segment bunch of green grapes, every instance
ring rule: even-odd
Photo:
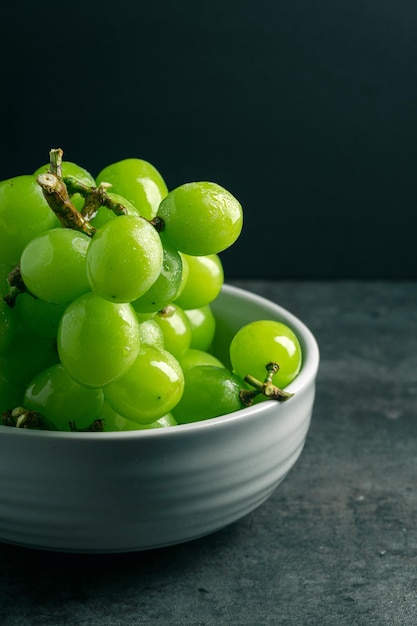
[[[62,150],[51,150],[49,164],[39,167],[33,175],[20,176],[0,182],[0,408],[4,424],[62,430],[126,430],[165,427],[209,418],[234,411],[252,402],[259,389],[247,396],[247,373],[265,379],[265,371],[259,372],[258,362],[281,361],[277,382],[283,387],[297,375],[301,362],[301,348],[289,329],[269,327],[267,321],[245,335],[243,328],[232,340],[227,366],[213,351],[216,323],[211,306],[225,282],[220,253],[236,242],[243,225],[242,207],[236,198],[219,184],[204,181],[187,183],[169,191],[160,173],[149,163],[140,159],[127,159],[108,165],[95,177],[75,163],[62,161]],[[273,332],[282,333],[286,340],[278,344]],[[254,336],[259,360],[252,361]]]

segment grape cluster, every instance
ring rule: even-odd
[[[240,409],[264,397],[289,398],[282,389],[297,375],[301,365],[301,349],[296,336],[286,325],[263,319],[239,330],[232,341],[227,365],[212,349],[217,324],[210,305],[219,295],[225,278],[219,254],[234,243],[242,230],[242,207],[236,198],[220,185],[207,181],[187,183],[169,191],[161,175],[149,162],[134,158],[107,165],[95,178],[80,165],[62,160],[62,150],[51,150],[49,162],[31,175],[22,175],[0,182],[0,411],[4,425],[66,430],[126,430],[165,427],[214,417]]]

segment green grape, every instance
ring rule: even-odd
[[[23,280],[29,291],[38,298],[57,304],[67,303],[90,290],[86,270],[86,258],[91,239],[86,235],[71,229],[61,228],[55,228],[47,231],[31,240],[23,251],[20,262],[20,269]]]
[[[14,309],[19,320],[27,331],[42,337],[56,338],[60,320],[66,307],[66,303],[60,304],[56,304],[33,296],[27,292],[22,292],[16,297]]]
[[[144,345],[133,364],[123,376],[106,387],[104,391],[106,400],[115,411],[127,419],[145,424],[153,422],[170,412],[177,403],[182,395],[184,384],[184,378],[182,370],[177,360],[169,352]]]
[[[233,369],[242,379],[249,374],[262,382],[266,376],[266,365],[271,362],[278,363],[279,371],[273,376],[272,381],[278,388],[284,388],[295,378],[300,370],[302,361],[302,353],[300,344],[296,335],[287,325],[281,322],[270,320],[259,320],[247,324],[237,331],[230,344],[230,358]]]
[[[228,191],[216,183],[208,182],[191,182],[180,186],[170,192],[162,201],[157,212],[157,216],[163,219],[165,236],[175,248],[184,253],[197,256],[215,254],[225,250],[233,244],[240,234],[243,222],[242,207],[236,198]]]
[[[100,206],[93,218],[90,219],[90,224],[97,229],[104,225],[105,223],[114,219],[118,216],[114,211],[104,206]],[[128,215],[136,215],[137,217],[141,216],[137,208],[131,203],[120,195],[111,192],[107,192],[107,194],[113,201],[123,205],[126,210]]]
[[[12,342],[8,348],[0,358],[0,371],[4,377],[12,383],[27,385],[33,377],[43,370],[59,361],[55,340],[35,335],[18,325]]]
[[[86,263],[88,279],[92,290],[102,297],[113,302],[132,302],[144,294],[153,284],[160,274],[163,264],[163,249],[160,237],[154,227],[143,218],[131,215],[123,215],[104,224],[95,234],[90,244],[87,254]]]
[[[243,387],[243,382],[234,374],[225,368],[208,365],[201,365],[188,368],[184,370],[184,391],[181,399],[173,409],[172,414],[179,424],[189,423],[209,419],[234,412],[243,408],[239,395],[240,391]]]
[[[138,209],[141,215],[147,219],[151,219],[155,217],[157,210],[162,199],[167,195],[168,191],[165,183],[161,175],[155,167],[147,161],[136,158],[129,158],[111,164],[102,169],[96,178],[97,184],[104,182],[110,183],[112,192],[119,194],[124,197]]]
[[[140,348],[139,323],[130,304],[126,303],[112,303],[90,292],[81,296],[68,305],[61,319],[58,331],[58,352],[62,363],[74,379],[87,387],[100,388],[121,377],[131,366],[135,360]]]
[[[38,412],[52,422],[58,430],[70,431],[70,422],[74,422],[77,428],[82,429],[87,428],[99,415],[103,405],[104,397],[102,389],[91,389],[81,385],[72,378],[61,364],[57,364],[39,373],[31,382],[26,389],[23,403],[24,407]]]
[[[168,243],[163,241],[163,263],[161,271],[157,279],[147,291],[139,298],[131,303],[137,313],[155,312],[164,308],[174,300],[180,288],[182,275],[182,260],[180,254]]]
[[[0,262],[14,266],[18,264],[23,249],[30,240],[43,231],[59,226],[59,222],[47,203],[35,177],[30,175],[23,175],[0,182]]]
[[[145,321],[140,322],[139,328],[139,332],[141,345],[148,345],[160,349],[164,349],[164,338],[163,333],[161,328],[155,319],[143,320]]]
[[[96,183],[92,175],[87,170],[72,162],[68,161],[62,161],[62,176],[64,179],[69,177],[74,178],[77,182],[90,187],[95,187]],[[81,211],[84,204],[84,199],[78,192],[70,196],[72,202],[77,209]],[[48,163],[38,168],[34,173],[35,177],[48,172],[50,168],[50,164]]]
[[[103,409],[100,416],[104,423],[103,432],[113,432],[158,429],[177,425],[176,421],[170,413],[153,422],[147,424],[143,424],[129,420],[116,413],[105,400]]]
[[[221,361],[216,357],[210,353],[202,350],[191,348],[184,353],[179,362],[183,371],[188,368],[203,365],[209,365],[217,367],[224,367]]]
[[[17,329],[17,321],[15,311],[8,306],[1,298],[0,301],[0,354],[5,353],[12,343]]]
[[[215,254],[203,256],[191,256],[182,254],[187,259],[188,271],[188,276],[179,296],[174,301],[184,309],[192,309],[199,308],[213,301],[219,294],[224,282],[224,270],[219,256]]]
[[[214,338],[216,326],[216,321],[212,311],[210,305],[206,305],[200,308],[184,310],[184,312],[188,319],[191,327],[191,334],[192,332],[190,347],[204,351],[208,351],[212,344]]]
[[[184,311],[178,305],[172,304],[160,311],[153,319],[157,322],[163,332],[165,348],[178,359],[189,349],[192,337],[191,325]]]

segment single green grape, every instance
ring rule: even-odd
[[[113,302],[131,302],[142,296],[156,281],[161,272],[163,264],[163,249],[160,237],[154,227],[143,218],[131,215],[123,215],[106,223],[94,234],[88,250],[86,259],[87,277],[92,290],[102,297]]]
[[[132,303],[132,305],[137,313],[141,313],[156,312],[164,308],[174,300],[180,288],[182,276],[182,259],[179,252],[172,247],[169,243],[163,241],[163,262],[160,274],[156,280],[146,292]]]
[[[107,385],[104,391],[106,400],[116,412],[127,419],[145,424],[151,423],[172,411],[182,395],[184,384],[184,376],[181,368],[174,356],[165,350],[161,350],[148,346],[143,346],[133,364],[123,376],[114,382]]]
[[[69,177],[74,178],[77,182],[89,187],[95,187],[96,183],[92,175],[85,169],[77,164],[70,161],[63,161],[61,166],[62,172],[62,176],[64,179]],[[75,207],[80,211],[82,210],[84,203],[84,198],[78,193],[71,194],[71,200]],[[36,176],[49,172],[50,164],[48,163],[38,168],[34,173],[35,178]]]
[[[190,348],[200,349],[198,350],[208,351],[212,345],[216,328],[216,322],[215,317],[209,304],[195,309],[185,309],[184,312],[188,319],[191,327],[191,339]]]
[[[16,297],[14,309],[19,320],[26,330],[36,335],[43,337],[56,338],[58,330],[59,323],[67,305],[66,303],[60,304],[56,304],[33,296],[28,292],[22,292]]]
[[[172,414],[179,424],[189,423],[209,419],[234,412],[243,408],[239,395],[243,387],[243,383],[240,378],[225,368],[208,365],[198,365],[184,370],[184,391],[181,399],[173,409]]]
[[[22,252],[27,243],[44,231],[59,226],[59,222],[44,198],[43,193],[34,176],[28,175],[22,175],[0,182],[0,262],[14,266],[18,264]]]
[[[141,345],[148,345],[160,349],[164,349],[164,338],[162,330],[160,326],[155,319],[143,320],[145,321],[140,322],[139,329],[140,339]]]
[[[59,326],[57,339],[58,351],[61,362],[75,380],[88,387],[99,388],[104,386],[121,377],[131,366],[135,360],[140,348],[139,323],[130,304],[126,303],[112,303],[91,292],[81,296],[69,304],[62,317]]]
[[[266,376],[266,364],[273,362],[279,364],[279,371],[273,376],[272,381],[278,388],[284,388],[296,377],[300,370],[302,362],[302,350],[298,339],[293,330],[284,323],[272,320],[257,320],[246,325],[237,331],[230,344],[230,358],[233,369],[242,379],[249,374],[262,382]]]
[[[155,421],[148,424],[143,424],[129,420],[116,413],[105,400],[103,409],[100,416],[104,423],[103,430],[105,432],[116,432],[159,429],[177,425],[177,423],[172,414],[168,414]]]
[[[18,324],[15,311],[8,306],[1,298],[0,301],[0,354],[4,354],[11,345],[16,333]]]
[[[188,368],[203,365],[209,365],[217,367],[224,367],[221,361],[216,357],[210,353],[202,350],[191,348],[184,353],[179,362],[183,371]]]
[[[189,349],[192,337],[191,325],[184,311],[178,306],[174,304],[170,304],[165,308],[158,312],[153,319],[157,322],[161,329],[163,334],[165,348],[178,359]]]
[[[182,254],[186,259],[188,267],[188,275],[180,294],[174,301],[184,309],[192,309],[199,308],[212,302],[219,294],[224,282],[224,273],[223,266],[219,257],[217,254],[202,256],[191,256]]]
[[[92,389],[81,385],[72,378],[61,364],[56,364],[38,374],[30,383],[25,392],[23,403],[24,407],[38,412],[52,422],[58,430],[71,431],[70,422],[74,422],[77,428],[82,429],[87,428],[99,415],[103,405],[104,397],[102,389]]]
[[[97,229],[104,225],[105,223],[114,219],[119,216],[112,210],[104,206],[98,208],[96,213],[90,220],[91,225]],[[123,205],[126,210],[128,215],[136,215],[137,217],[141,216],[137,208],[131,203],[126,199],[119,195],[111,192],[107,192],[107,194],[113,201]]]
[[[96,178],[97,185],[103,182],[111,183],[111,192],[119,194],[125,198],[135,206],[143,217],[147,219],[151,219],[155,217],[159,205],[163,198],[167,195],[168,191],[166,184],[158,170],[150,163],[142,159],[134,158],[129,158],[110,164],[100,171]]]
[[[47,231],[31,240],[23,250],[20,262],[20,269],[23,280],[29,291],[38,298],[57,304],[68,303],[90,290],[86,269],[86,261],[87,253],[90,243],[90,238],[84,234],[71,229],[63,228],[55,228]]]
[[[241,204],[231,193],[216,183],[202,181],[183,184],[168,193],[159,206],[157,216],[163,220],[165,236],[175,248],[184,253],[198,256],[216,254],[230,247],[240,235],[243,223],[243,216]]]

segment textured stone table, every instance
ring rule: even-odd
[[[216,625],[339,626],[413,626],[417,621],[417,284],[389,282],[281,282],[241,281],[235,283],[276,301],[303,319],[316,335],[321,349],[316,405],[305,449],[297,464],[270,499],[247,517],[216,534],[187,544],[146,553],[98,556],[45,553],[0,543],[0,622],[2,626],[73,625],[128,626],[132,624],[212,626]]]

